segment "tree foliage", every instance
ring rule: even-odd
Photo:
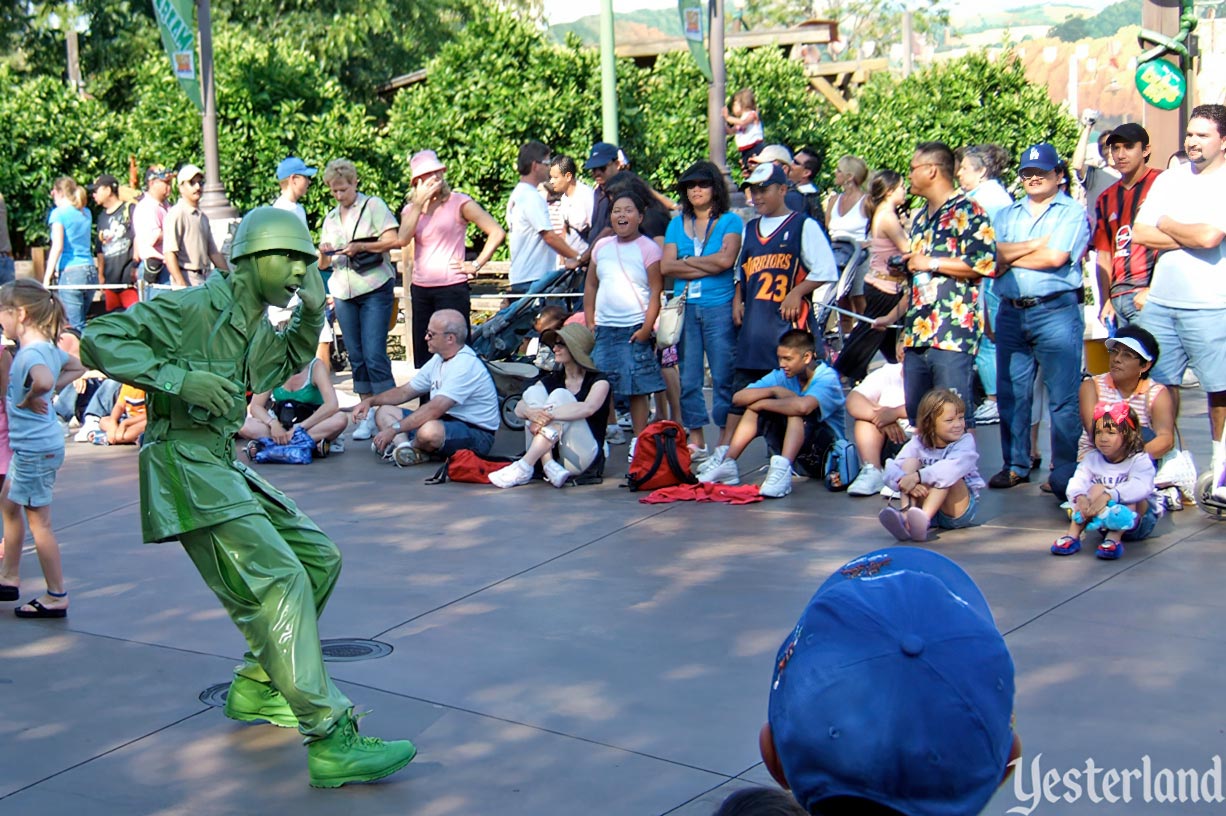
[[[1049,36],[1068,42],[1075,42],[1082,39],[1113,36],[1123,27],[1141,24],[1143,0],[1118,0],[1091,17],[1079,16],[1071,17],[1049,30]]]
[[[888,74],[876,74],[859,94],[857,110],[833,118],[826,129],[831,157],[851,153],[864,159],[873,168],[891,168],[905,175],[916,143],[937,139],[954,148],[983,143],[997,143],[1015,156],[1028,145],[1043,141],[1051,142],[1062,156],[1069,158],[1077,140],[1077,124],[1051,100],[1045,87],[1027,82],[1021,62],[1009,55],[994,61],[982,53],[940,63],[901,81]]]

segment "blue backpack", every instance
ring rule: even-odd
[[[861,467],[861,463],[858,452],[854,444],[845,439],[841,439],[832,444],[828,450],[825,458],[823,470],[825,484],[828,490],[839,492],[846,490],[859,474]]]

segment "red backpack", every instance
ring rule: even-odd
[[[489,474],[505,467],[514,460],[505,457],[483,458],[471,450],[461,449],[452,454],[431,479],[425,481],[429,484],[436,484],[448,481],[469,483],[490,484]]]
[[[677,423],[667,419],[648,424],[637,438],[634,455],[627,473],[627,485],[631,491],[650,490],[682,484],[693,484],[697,481],[690,471],[691,456],[686,441],[686,431]]]

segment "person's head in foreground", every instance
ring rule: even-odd
[[[920,548],[896,546],[869,553],[843,565],[817,590],[777,654],[769,700],[768,721],[760,733],[760,750],[769,772],[810,813],[824,816],[898,814],[909,816],[970,816],[982,811],[1022,750],[1011,726],[1014,691],[1014,665],[982,593],[960,567],[945,556]]]

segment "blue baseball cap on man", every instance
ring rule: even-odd
[[[301,175],[309,178],[315,176],[317,172],[316,168],[310,167],[301,159],[297,157],[288,157],[280,162],[277,167],[276,173],[278,181],[282,181],[289,178],[294,175]]]
[[[868,800],[911,816],[969,816],[980,813],[1004,778],[1014,744],[1011,722],[1014,692],[1014,665],[985,599],[972,580],[955,562],[930,550],[899,546],[873,552],[846,563],[817,590],[777,654],[768,707],[768,730],[762,734],[763,755],[773,775],[790,788],[800,805],[810,812],[823,800],[846,797]]]
[[[1046,172],[1054,170],[1062,163],[1054,146],[1049,143],[1039,143],[1023,151],[1018,171],[1032,168],[1036,168]]]
[[[615,145],[604,142],[599,142],[593,145],[590,155],[584,164],[584,169],[588,170],[592,170],[605,167],[613,161],[619,158],[619,148]]]

